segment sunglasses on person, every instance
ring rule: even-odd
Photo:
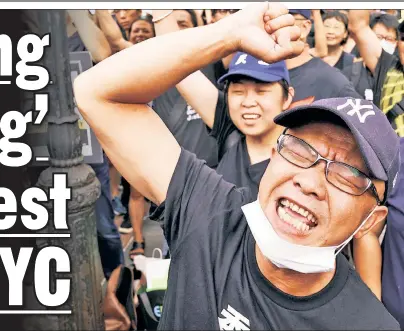
[[[285,134],[286,130],[278,137],[277,146],[278,153],[287,161],[301,168],[307,169],[315,165],[321,160],[326,161],[326,168],[325,173],[327,181],[342,191],[352,195],[359,196],[370,190],[376,199],[377,205],[381,204],[376,188],[368,176],[356,168],[344,163],[330,160],[323,157],[310,145],[303,140],[289,134]]]

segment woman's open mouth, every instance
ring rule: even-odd
[[[295,229],[303,234],[307,234],[318,225],[318,222],[314,215],[307,210],[303,207],[296,204],[297,203],[292,202],[285,198],[278,199],[278,201],[276,210],[279,217],[282,221],[295,228]]]
[[[259,119],[261,116],[261,115],[254,113],[244,113],[246,114],[242,114],[242,118],[245,120],[250,121]]]

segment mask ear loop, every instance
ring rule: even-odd
[[[355,235],[364,225],[369,219],[372,215],[377,207],[376,205],[374,208],[366,218],[361,224],[354,232],[351,236],[346,239],[348,240],[346,240],[341,244],[339,249],[338,250],[335,254],[335,256],[337,256],[349,242]]]

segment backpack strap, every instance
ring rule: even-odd
[[[147,293],[148,292],[144,292],[140,294],[138,294],[138,295],[140,299],[145,310],[151,319],[158,323],[158,321],[155,316],[152,309]]]
[[[398,116],[404,114],[404,99],[403,99],[395,105],[394,106],[391,110],[389,110],[386,114],[387,117],[391,124]]]

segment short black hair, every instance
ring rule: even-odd
[[[177,11],[182,10],[188,12],[190,14],[193,27],[197,27],[198,25],[197,17],[195,11],[191,9],[176,9]]]
[[[371,16],[370,24],[369,24],[372,30],[376,24],[381,24],[385,26],[388,29],[394,29],[394,30],[396,34],[396,39],[398,36],[398,29],[399,23],[398,18],[390,14],[380,14],[376,13]]]
[[[344,24],[345,30],[346,31],[348,32],[348,17],[343,13],[337,10],[335,10],[331,11],[325,12],[322,18],[323,19],[323,23],[326,19],[334,18],[338,21]],[[347,42],[348,38],[348,34],[341,42],[341,45],[343,45]]]

